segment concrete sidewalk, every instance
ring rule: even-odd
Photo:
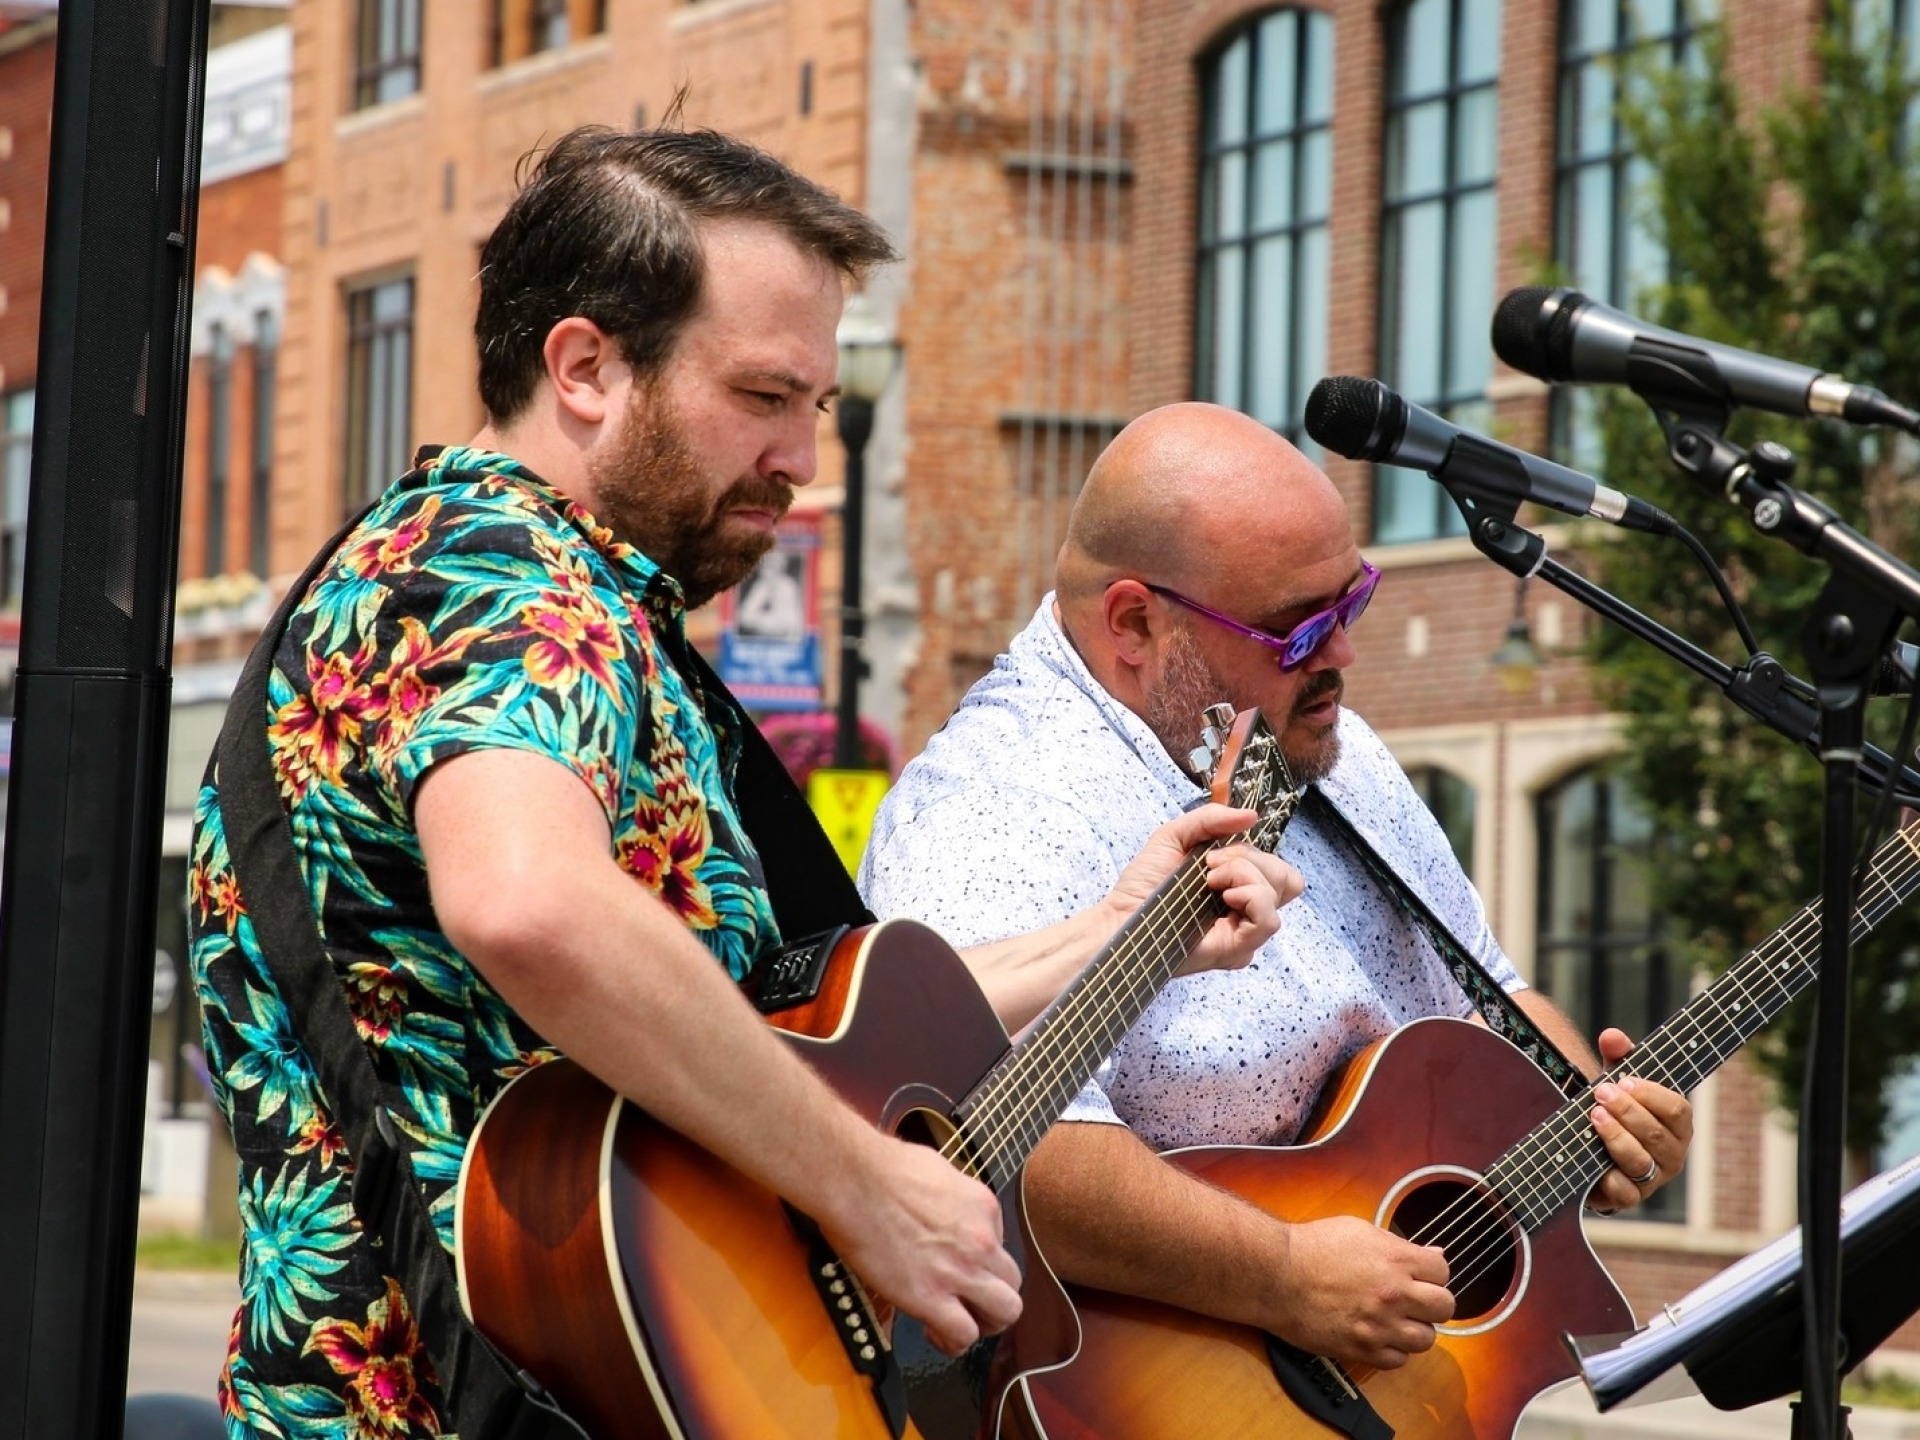
[[[1601,1415],[1584,1387],[1574,1384],[1538,1398],[1529,1408],[1517,1431],[1517,1440],[1790,1440],[1793,1420],[1787,1399],[1736,1411],[1719,1411],[1697,1396],[1636,1406],[1623,1406]],[[1848,1419],[1853,1440],[1920,1440],[1920,1411],[1854,1408]]]

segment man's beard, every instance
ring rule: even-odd
[[[1237,703],[1229,688],[1212,670],[1186,626],[1179,625],[1169,634],[1159,685],[1147,695],[1145,720],[1169,754],[1181,762],[1199,743],[1204,707],[1218,702]],[[1302,686],[1289,715],[1265,717],[1278,737],[1295,782],[1303,784],[1323,778],[1338,760],[1339,742],[1335,727],[1308,730],[1296,723],[1295,715],[1330,695],[1337,701],[1344,688],[1340,670],[1319,671]]]
[[[674,410],[643,387],[636,391],[611,453],[595,462],[593,477],[597,518],[619,539],[637,547],[682,586],[688,608],[696,608],[744,579],[775,543],[775,537],[762,531],[726,534],[728,514],[736,508],[764,509],[783,516],[793,498],[787,486],[753,477],[738,479],[714,499],[710,479],[697,458]]]

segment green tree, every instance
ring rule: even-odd
[[[1696,68],[1634,67],[1623,87],[1626,128],[1654,173],[1642,218],[1669,254],[1669,282],[1635,301],[1646,318],[1695,335],[1796,360],[1913,401],[1920,398],[1920,142],[1914,126],[1916,91],[1899,48],[1860,22],[1857,5],[1835,0],[1818,46],[1816,82],[1761,104],[1729,77],[1724,31],[1709,26]],[[1592,648],[1598,694],[1626,716],[1626,777],[1652,810],[1666,845],[1651,881],[1682,959],[1718,970],[1766,936],[1818,890],[1823,805],[1819,762],[1735,708],[1706,681],[1611,626],[1600,626]],[[1623,390],[1603,395],[1595,411],[1607,483],[1661,503],[1719,556],[1763,649],[1805,674],[1799,628],[1828,568],[1754,529],[1749,517],[1677,473],[1648,406]],[[1727,433],[1736,444],[1777,439],[1800,459],[1794,482],[1897,555],[1914,556],[1920,510],[1914,446],[1906,439],[1829,423],[1801,424],[1741,412]],[[1888,1116],[1886,1081],[1920,1046],[1920,926],[1906,911],[1854,950],[1848,1141],[1861,1150],[1878,1145]],[[1702,570],[1676,545],[1631,537],[1588,551],[1593,569],[1613,591],[1723,659],[1739,661],[1746,652]],[[1757,1056],[1796,1109],[1813,1007],[1804,997],[1757,1044]],[[1902,717],[1893,701],[1869,706],[1870,737],[1890,747]]]

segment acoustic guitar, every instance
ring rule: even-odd
[[[1025,1157],[1222,911],[1199,852],[1189,855],[1014,1046],[959,956],[928,928],[903,920],[833,935],[783,954],[763,978],[757,1000],[769,1019],[846,1100],[884,1129],[930,1144],[1002,1196],[1008,1244],[1025,1273],[1021,1324],[952,1360],[933,1351],[917,1325],[871,1297],[805,1216],[565,1060],[539,1066],[509,1085],[483,1115],[464,1161],[457,1201],[456,1256],[464,1305],[480,1330],[600,1440],[865,1440],[967,1440],[999,1434],[1003,1403],[1020,1375],[1068,1360],[1078,1332],[1060,1287],[1033,1250],[1019,1200]],[[1212,797],[1260,814],[1243,839],[1271,850],[1298,800],[1278,744],[1259,714],[1214,708],[1208,719],[1215,747]]]
[[[1512,1045],[1482,1027],[1450,1018],[1414,1022],[1358,1054],[1330,1083],[1304,1143],[1294,1147],[1197,1147],[1166,1152],[1165,1159],[1289,1222],[1354,1215],[1446,1252],[1457,1309],[1432,1348],[1391,1371],[1355,1369],[1306,1353],[1263,1331],[1132,1298],[1069,1286],[1083,1330],[1083,1348],[1074,1363],[1023,1380],[1034,1425],[1049,1440],[1332,1440],[1503,1440],[1536,1394],[1578,1373],[1561,1336],[1632,1330],[1631,1310],[1583,1236],[1581,1203],[1611,1163],[1591,1123],[1592,1087],[1570,1101]],[[1631,1073],[1689,1092],[1817,978],[1821,909],[1811,903],[1687,1004],[1607,1074]],[[1920,847],[1905,829],[1880,846],[1862,888],[1851,930],[1857,942],[1920,887]]]

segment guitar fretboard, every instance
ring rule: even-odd
[[[1817,978],[1822,908],[1817,900],[1804,907],[1768,939],[1750,951],[1635,1048],[1626,1061],[1602,1074],[1602,1080],[1631,1072],[1683,1093],[1692,1091]],[[1531,1231],[1587,1192],[1612,1164],[1589,1118],[1594,1102],[1591,1085],[1488,1168],[1485,1178],[1506,1201],[1516,1219]],[[1903,829],[1879,847],[1860,888],[1850,934],[1856,944],[1920,888],[1920,845]]]
[[[1270,851],[1276,846],[1299,797],[1276,742],[1262,725],[1241,752],[1234,773],[1235,804],[1258,811],[1262,818],[1246,832],[1196,849],[1156,890],[1069,987],[1042,1014],[1030,1031],[954,1110],[960,1130],[944,1149],[954,1162],[998,1190],[1012,1179],[1036,1144],[1181,965],[1195,943],[1224,907],[1207,883],[1206,852],[1242,842]]]

